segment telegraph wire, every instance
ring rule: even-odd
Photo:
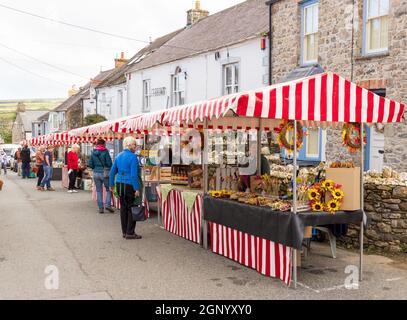
[[[65,88],[71,86],[62,82],[57,81],[57,80],[46,77],[31,71],[20,66],[2,57],[0,57],[0,60],[20,70],[35,76],[41,78],[45,79],[49,81],[57,83]]]
[[[103,31],[88,27],[75,24],[60,20],[39,15],[40,14],[33,13],[19,9],[15,8],[2,4],[0,4],[0,7],[19,13],[27,15],[41,19],[57,23],[74,28],[96,33],[126,40],[140,42],[147,44],[151,44],[151,41],[142,40],[130,37],[108,32]],[[184,47],[165,44],[161,46],[171,47],[180,49],[189,50],[195,52],[199,50]]]
[[[2,43],[0,43],[0,46],[17,53],[28,58],[55,69],[84,79],[89,80],[89,78],[75,73],[65,69],[59,67],[29,55],[18,50],[10,47]]]

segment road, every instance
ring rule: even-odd
[[[345,267],[358,264],[358,253],[338,249],[337,259],[330,258],[328,245],[313,244],[311,255],[304,263],[298,274],[298,289],[288,288],[279,280],[265,277],[232,261],[203,249],[199,246],[169,233],[158,226],[156,218],[139,224],[136,231],[143,236],[142,240],[122,240],[118,214],[98,214],[89,192],[82,191],[77,194],[69,194],[55,182],[56,192],[40,192],[35,189],[33,180],[22,180],[13,173],[9,173],[8,177],[0,176],[6,182],[0,194],[0,299],[407,299],[407,265],[388,258],[374,255],[365,256],[364,280],[356,290],[345,289]],[[49,274],[44,273],[48,266],[56,266],[59,276],[58,289],[46,289],[45,282]]]

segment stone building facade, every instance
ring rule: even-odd
[[[318,3],[318,55],[317,62],[324,70],[337,73],[369,89],[385,89],[386,97],[407,103],[407,0],[389,0],[388,21],[388,50],[374,55],[363,54],[364,39],[365,11],[368,0],[309,0]],[[272,5],[272,23],[273,46],[272,55],[273,71],[272,78],[274,83],[280,82],[292,71],[301,66],[302,36],[302,8],[309,1],[289,0],[281,0]],[[388,165],[397,170],[407,171],[407,123],[385,126],[384,133],[385,144],[384,151],[384,164]],[[348,151],[341,146],[340,132],[329,130],[327,137],[327,160],[335,160]]]

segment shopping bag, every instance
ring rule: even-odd
[[[143,206],[132,206],[131,209],[133,221],[137,221],[137,222],[141,221],[145,221],[146,220],[145,211],[145,207]]]

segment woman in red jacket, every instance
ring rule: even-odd
[[[75,144],[72,146],[72,150],[68,153],[67,158],[68,167],[69,183],[68,193],[75,193],[79,192],[75,189],[75,185],[78,169],[79,169],[78,162],[79,159],[78,154],[80,150],[80,149],[79,145]]]

